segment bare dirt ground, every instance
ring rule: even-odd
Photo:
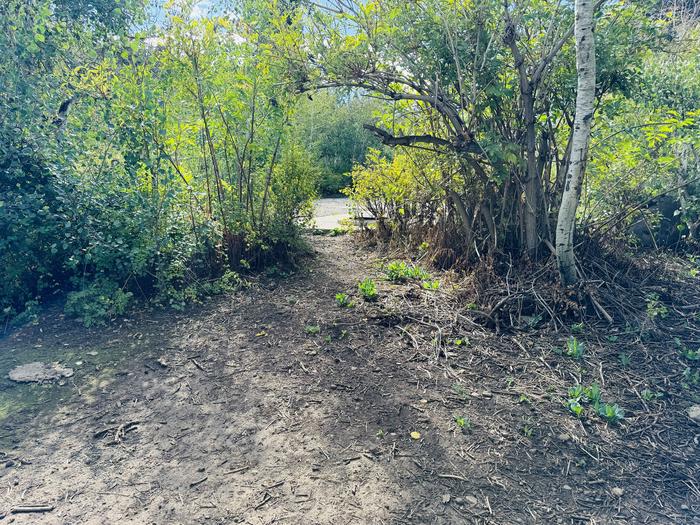
[[[645,523],[700,523],[700,428],[683,414],[692,399],[681,386],[657,384],[667,397],[648,402],[634,394],[645,386],[643,353],[630,347],[634,369],[625,380],[611,364],[619,350],[591,344],[591,356],[578,363],[551,350],[562,341],[562,335],[495,335],[467,322],[460,344],[447,344],[445,329],[431,318],[437,300],[450,301],[447,285],[432,293],[412,283],[394,285],[378,280],[380,301],[348,308],[337,307],[333,296],[342,290],[355,295],[357,282],[367,275],[380,276],[376,256],[356,247],[348,237],[315,237],[311,241],[316,252],[294,276],[260,282],[253,287],[181,312],[148,312],[90,331],[54,313],[0,341],[0,515],[4,524],[179,524],[230,523],[260,524]],[[620,426],[608,425],[598,418],[575,419],[562,404],[568,386],[593,378],[602,383],[603,395],[623,405],[628,416]],[[36,360],[57,361],[75,368],[75,375],[59,383],[21,386],[5,379],[11,366]],[[41,504],[53,509],[45,513],[9,514],[13,507]]]

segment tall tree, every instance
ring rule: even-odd
[[[576,43],[577,85],[576,107],[574,125],[571,143],[571,158],[567,172],[558,217],[556,231],[556,246],[557,260],[562,281],[566,285],[574,284],[578,280],[573,245],[576,222],[576,215],[588,153],[594,110],[596,83],[596,67],[593,19],[594,5],[592,0],[575,0],[575,25],[574,30]]]

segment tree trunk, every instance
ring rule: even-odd
[[[537,169],[536,134],[534,104],[532,86],[528,83],[527,88],[522,90],[523,115],[526,128],[526,145],[527,171],[524,191],[525,195],[524,207],[524,221],[527,253],[530,258],[536,259],[539,245],[539,233],[538,216],[539,204],[538,199],[540,179]]]
[[[579,202],[582,181],[585,169],[594,111],[595,86],[596,76],[595,51],[593,28],[593,19],[594,5],[592,0],[575,0],[575,24],[574,31],[576,43],[576,57],[578,80],[574,128],[571,140],[571,157],[566,176],[558,218],[556,232],[556,247],[557,261],[562,282],[565,286],[575,284],[578,279],[573,248],[576,219],[576,212]]]

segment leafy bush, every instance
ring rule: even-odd
[[[103,0],[104,12],[70,0],[71,14],[57,12],[63,2],[9,0],[0,7],[0,47],[6,55],[0,73],[0,225],[0,315],[11,318],[57,293],[67,293],[66,312],[92,325],[119,314],[138,300],[179,308],[206,295],[224,292],[240,285],[239,272],[288,263],[303,246],[298,232],[310,214],[318,180],[318,164],[305,148],[294,141],[285,123],[293,103],[251,38],[232,47],[233,28],[227,20],[172,17],[152,35],[162,43],[155,49],[139,35],[129,39],[126,49],[120,35],[137,14],[139,1]]]
[[[125,312],[133,296],[132,292],[125,292],[110,281],[97,281],[81,291],[72,292],[68,294],[65,309],[67,314],[81,319],[87,328],[98,324],[103,324],[109,319]]]

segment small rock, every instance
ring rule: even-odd
[[[443,504],[447,504],[450,502],[451,498],[450,494],[443,494],[441,500]]]
[[[685,511],[689,510],[689,509],[688,505],[684,504],[683,503],[680,507],[682,511],[683,510]]]
[[[479,504],[479,500],[475,497],[470,495],[465,497],[466,502],[470,504],[470,505],[474,505],[474,506]]]
[[[491,398],[493,394],[489,391],[483,391],[482,394],[483,397],[486,398]]]
[[[557,436],[557,437],[560,441],[564,442],[568,442],[571,438],[568,434],[562,433]]]
[[[8,468],[9,468],[15,465],[15,464],[14,460],[10,459],[5,462],[5,467]]]
[[[455,498],[455,503],[458,504],[463,504],[464,502],[464,498],[460,497],[456,497],[458,498]]]
[[[563,485],[562,489],[565,490],[569,491],[572,490],[572,487],[568,485]]]
[[[611,489],[611,494],[616,497],[622,497],[624,494],[624,489],[620,487],[615,487]]]
[[[700,405],[692,405],[687,409],[687,413],[691,420],[693,420],[695,423],[700,424]]]

